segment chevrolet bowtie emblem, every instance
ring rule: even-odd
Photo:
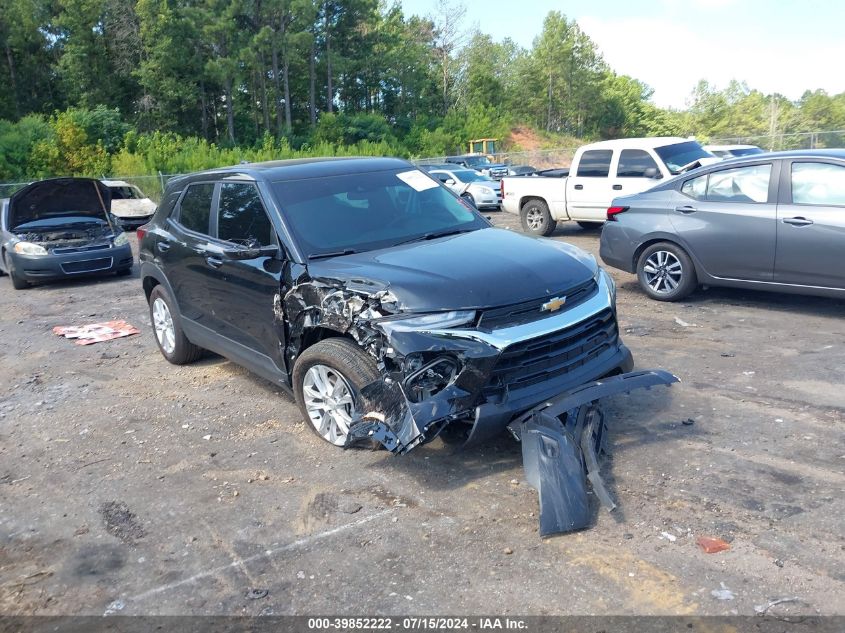
[[[566,297],[556,297],[541,305],[541,310],[543,311],[554,312],[560,309],[564,305],[566,301]]]

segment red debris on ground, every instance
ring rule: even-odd
[[[701,536],[696,539],[697,544],[705,553],[710,554],[731,549],[730,548],[730,544],[719,538],[705,536]]]
[[[115,339],[141,333],[138,329],[124,321],[112,321],[81,326],[69,326],[65,327],[59,326],[53,328],[53,333],[71,339],[77,339],[75,344],[82,345],[86,345]]]

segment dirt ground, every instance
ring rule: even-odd
[[[332,449],[305,427],[290,399],[267,382],[216,356],[182,368],[168,365],[156,349],[136,269],[134,277],[94,279],[14,291],[6,277],[0,283],[0,614],[752,614],[777,599],[794,599],[768,608],[775,614],[845,614],[845,500],[845,388],[845,302],[730,290],[701,291],[684,304],[660,304],[644,298],[632,276],[612,271],[618,283],[620,326],[640,368],[663,367],[679,375],[682,384],[618,397],[608,403],[612,454],[602,470],[619,508],[612,513],[596,509],[593,528],[541,541],[537,533],[538,496],[524,481],[519,447],[509,436],[464,453],[439,440],[399,458],[383,452]],[[52,327],[115,319],[125,319],[141,329],[141,335],[85,347],[51,334]],[[564,224],[553,236],[597,253],[599,233]],[[729,540],[731,550],[705,555],[695,543],[700,535]],[[515,227],[515,217],[493,213],[495,223]]]

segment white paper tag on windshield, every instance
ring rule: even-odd
[[[438,186],[437,182],[418,170],[413,170],[411,171],[403,172],[396,174],[398,178],[419,192],[434,188]]]

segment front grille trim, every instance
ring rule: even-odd
[[[510,390],[515,390],[563,376],[583,366],[614,348],[618,340],[618,329],[614,313],[608,309],[571,326],[556,332],[513,344],[504,349],[492,371],[483,393],[488,396]]]
[[[595,280],[591,279],[566,291],[524,302],[501,307],[483,310],[479,318],[477,327],[486,331],[490,331],[540,320],[560,313],[580,305],[595,296],[598,291],[598,285]],[[561,296],[566,296],[566,302],[561,311],[552,313],[541,310],[541,306],[553,298]]]

